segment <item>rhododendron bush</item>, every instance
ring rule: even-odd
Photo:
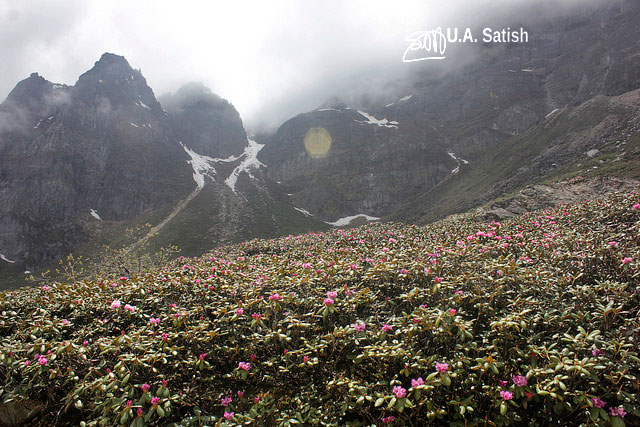
[[[424,227],[390,224],[367,225],[356,229],[254,241],[221,248],[198,258],[179,258],[160,268],[130,278],[116,274],[75,283],[56,283],[2,294],[0,314],[0,393],[4,412],[22,412],[21,422],[29,424],[110,425],[407,425],[443,424],[472,425],[640,425],[638,341],[640,337],[640,212],[638,195],[616,195],[609,199],[536,212],[499,223],[481,222],[467,214]]]

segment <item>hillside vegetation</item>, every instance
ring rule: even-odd
[[[604,201],[562,206],[517,217],[501,223],[481,223],[471,216],[458,216],[424,227],[380,223],[352,229],[248,242],[218,249],[197,258],[179,258],[160,268],[135,276],[107,275],[76,283],[54,283],[2,293],[0,299],[0,424],[123,425],[419,425],[619,425],[640,423],[640,360],[638,356],[640,296],[640,195],[617,194]]]

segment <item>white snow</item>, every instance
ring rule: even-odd
[[[101,79],[99,79],[99,83],[103,83],[103,80]]]
[[[138,128],[140,127],[132,122],[130,122],[130,126],[131,125],[135,127]]]
[[[23,273],[26,274],[31,274],[31,271],[27,270]]]
[[[317,110],[318,111],[337,111],[336,109],[332,108],[325,108]]]
[[[54,117],[55,116],[51,116],[47,118],[48,121],[52,120]]]
[[[345,226],[351,223],[351,221],[359,217],[363,217],[368,221],[375,221],[381,219],[378,217],[371,216],[364,214],[356,214],[358,215],[354,215],[341,218],[334,222],[327,222],[327,224],[337,227]]]
[[[52,87],[54,89],[61,89],[63,86],[59,84],[53,84]]]
[[[454,160],[459,161],[460,161],[464,164],[468,164],[469,162],[466,160],[458,157],[452,152],[448,152],[448,155],[454,159]]]
[[[558,111],[560,110],[558,109],[557,108],[553,110],[545,116],[545,119],[548,118]]]
[[[457,174],[459,172],[460,168],[460,166],[458,166],[451,171],[453,174]]]
[[[92,216],[98,220],[102,221],[101,217],[99,215],[95,209],[91,209],[90,212],[91,216]]]
[[[234,193],[237,192],[235,188],[238,177],[241,172],[245,172],[252,177],[250,170],[259,168],[265,165],[260,162],[257,158],[257,155],[264,146],[264,144],[260,144],[253,140],[249,139],[249,144],[245,149],[244,153],[240,157],[244,156],[244,158],[238,166],[233,171],[229,177],[224,182],[231,188]]]
[[[139,100],[136,104],[144,108],[151,110],[151,108],[142,102],[141,98],[139,96]]]
[[[311,213],[306,210],[302,208],[294,207],[296,210],[302,213],[306,216],[314,216]]]
[[[367,119],[367,121],[355,121],[361,123],[372,124],[384,127],[391,128],[397,128],[398,122],[396,121],[390,121],[385,118],[380,120],[369,114],[365,112],[358,110],[358,113]]]
[[[410,99],[413,95],[410,95],[406,96],[402,98],[399,99],[399,101],[406,101]]]
[[[395,104],[393,101],[392,103],[387,104],[386,103],[385,108],[387,108],[394,105]]]
[[[535,70],[531,69],[523,69],[520,71],[525,72],[532,72]]]
[[[7,259],[5,255],[1,254],[0,255],[0,259],[9,263],[15,263],[15,261]]]
[[[197,153],[187,147],[181,142],[180,143],[183,148],[192,159],[187,161],[192,167],[193,171],[193,178],[199,188],[203,188],[205,180],[205,175],[211,173],[215,174],[216,172],[211,163],[215,162],[216,159],[203,155]]]

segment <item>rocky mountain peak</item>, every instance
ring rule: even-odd
[[[145,108],[160,114],[162,110],[152,90],[148,85],[140,70],[133,69],[124,56],[117,55],[110,53],[104,53],[91,69],[80,76],[75,86],[74,94],[76,98],[86,104],[104,106],[106,98],[111,108],[123,108],[128,109],[134,106]]]

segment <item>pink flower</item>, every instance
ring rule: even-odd
[[[458,295],[462,295],[463,293],[463,291],[458,289],[458,290],[455,291],[455,294]]]
[[[622,265],[623,265],[633,262],[633,259],[630,257],[624,257],[622,261]]]
[[[257,397],[253,397],[255,398],[253,399],[255,403],[258,403],[260,399],[260,398],[259,396],[255,396]]]
[[[150,389],[150,385],[145,383],[145,384],[142,385],[141,388],[145,393]]]
[[[244,312],[243,308],[239,308],[236,310],[236,314],[239,316],[241,316]]]
[[[386,424],[389,423],[393,422],[395,419],[395,417],[391,415],[390,416],[381,418],[381,421]]]
[[[330,298],[325,298],[324,300],[324,304],[328,306],[332,305],[334,304],[334,300]]]
[[[225,411],[224,414],[224,418],[228,420],[229,420],[236,414],[232,411],[233,412],[229,412]]]
[[[358,267],[357,266],[356,264],[351,264],[350,267],[351,270],[356,271]]]
[[[144,412],[142,408],[138,408],[137,410],[137,414],[139,418],[140,417],[142,416]]]
[[[592,351],[592,355],[595,357],[599,356],[599,355],[604,352],[603,351],[597,348],[594,348]]]
[[[226,407],[227,406],[232,402],[232,398],[227,396],[227,397],[222,398],[221,401],[222,405]]]
[[[117,309],[121,306],[121,302],[118,300],[114,300],[111,304],[111,308],[115,310],[116,309]]]
[[[256,320],[260,320],[262,316],[260,315],[262,314],[257,313],[253,313],[252,316],[253,319]]]
[[[120,280],[124,282],[125,281],[127,280],[127,277],[123,276],[119,278]]]
[[[420,387],[418,386],[424,385],[424,381],[420,376],[419,378],[411,380],[411,384],[413,388]]]
[[[527,385],[528,383],[527,378],[521,375],[517,375],[519,376],[514,376],[513,375],[512,380],[516,386],[521,387],[523,387]]]
[[[361,332],[365,331],[366,327],[366,324],[364,323],[357,323],[353,325],[355,330],[359,332]]]
[[[309,358],[309,356],[305,355],[303,358],[303,360],[305,363],[308,362]]]
[[[595,397],[591,399],[591,400],[595,408],[603,408],[606,404],[605,400],[604,402],[600,397]]]
[[[32,363],[31,362],[30,360],[26,360],[24,364],[26,365],[24,366],[28,366]]]
[[[405,275],[407,275],[409,273],[408,270],[407,270],[403,268],[402,270],[401,268],[400,274]]]
[[[436,371],[440,373],[444,373],[448,371],[449,369],[449,367],[447,363],[440,363],[436,362]]]
[[[452,307],[449,311],[449,313],[451,316],[455,316],[457,312],[457,310],[453,308]]]
[[[243,398],[245,393],[244,391],[239,391],[241,390],[237,391],[237,394],[239,398]]]
[[[168,340],[168,336],[167,333],[162,333],[161,337],[164,342],[166,342]]]
[[[202,360],[204,360],[205,359],[207,355],[206,353],[203,353],[199,355],[199,359]]]
[[[156,325],[158,325],[160,323],[160,319],[158,318],[150,318],[150,323]]]
[[[51,289],[49,286],[45,285],[44,284],[41,288],[41,289],[46,291]]]
[[[162,386],[165,387],[168,385],[168,381],[165,379],[163,379],[162,382]]]
[[[392,331],[393,327],[387,324],[384,324],[382,327],[382,331],[384,332],[388,332]]]
[[[337,298],[337,292],[333,291],[327,291],[327,298],[329,298],[333,299]]]
[[[48,363],[48,361],[46,357],[42,356],[41,355],[38,359],[39,366],[40,365],[47,365]]]
[[[86,340],[84,340],[82,344],[84,346],[88,346],[89,342]]]
[[[443,280],[443,278],[438,276],[437,275],[434,279],[434,282],[437,284],[441,283]]]
[[[400,386],[396,386],[393,388],[393,392],[397,399],[398,398],[404,398],[406,395],[406,389]]]
[[[640,208],[640,203],[635,204],[633,206],[633,210],[639,210]]]
[[[503,390],[501,391],[500,392],[500,396],[506,401],[511,400],[513,397],[513,393],[508,391]]]
[[[250,355],[250,359],[253,363],[257,358],[258,357],[254,354],[251,354],[253,355]]]
[[[499,385],[503,387],[506,387],[508,384],[508,382],[503,380],[497,380]]]
[[[240,369],[248,372],[249,371],[251,366],[250,363],[251,362],[239,362],[238,367]]]
[[[279,301],[281,298],[279,294],[277,293],[276,293],[269,296],[269,300],[275,301]]]
[[[153,406],[157,406],[160,401],[160,398],[158,397],[154,397],[151,399],[151,403]]]
[[[627,414],[623,406],[619,406],[621,407],[611,407],[609,411],[609,414],[612,416],[618,416],[622,418]]]
[[[131,408],[132,404],[132,400],[127,400],[126,404],[126,408]]]

